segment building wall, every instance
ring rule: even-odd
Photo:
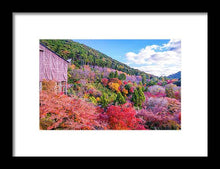
[[[51,51],[42,45],[40,43],[40,82],[44,80],[42,79],[49,80],[54,80],[58,82],[67,81],[67,76],[68,62],[61,58]]]

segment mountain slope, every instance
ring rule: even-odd
[[[40,42],[61,56],[65,59],[71,59],[72,63],[79,67],[82,65],[89,65],[112,68],[113,69],[119,70],[131,75],[145,75],[149,77],[154,77],[154,75],[151,75],[137,69],[132,68],[127,65],[120,62],[94,49],[83,44],[78,43],[71,40],[40,40]]]
[[[173,74],[172,74],[166,77],[173,79],[177,79],[181,78],[181,71],[178,72]]]

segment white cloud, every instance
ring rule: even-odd
[[[155,66],[145,66],[135,67],[133,68],[138,69],[147,73],[148,73],[158,76],[167,76],[169,75],[177,72],[180,71],[179,66],[166,67],[158,65],[153,65]]]
[[[171,51],[173,51],[179,53],[181,52],[181,40],[177,39],[172,39],[166,44],[164,44],[162,48],[165,48]]]
[[[147,73],[153,74],[157,76],[166,75],[168,75],[180,71],[181,63],[181,41],[179,40],[170,40],[167,44],[163,44],[162,46],[155,45],[149,46],[144,47],[146,48],[141,49],[139,53],[135,53],[131,52],[126,53],[127,63],[131,66],[133,65],[134,68],[144,71]]]
[[[138,54],[131,52],[126,53],[125,55],[129,63],[132,62],[130,63],[141,64],[150,64],[150,61],[146,61],[151,58],[152,54],[153,55],[157,53],[152,49],[156,49],[160,46],[154,45],[151,46],[146,46],[145,48],[141,49],[139,53]]]

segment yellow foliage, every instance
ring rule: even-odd
[[[75,65],[74,64],[70,64],[72,65],[69,65],[69,67],[71,70],[75,69]]]
[[[128,90],[126,90],[125,87],[122,91],[124,95],[127,95],[128,94]]]
[[[96,99],[97,102],[101,100],[100,99],[98,96]]]
[[[67,74],[68,78],[72,77],[71,76],[71,75],[68,71]]]
[[[59,87],[57,84],[58,83],[52,80],[46,81],[48,80],[43,79],[42,84],[42,90],[44,90],[48,92],[53,92],[51,93],[55,92],[56,93],[58,91]]]
[[[83,97],[86,99],[88,99],[89,98],[89,94],[85,94]]]
[[[124,69],[124,66],[121,65],[117,68]]]
[[[119,92],[119,87],[121,86],[117,83],[110,82],[108,85],[110,89],[114,91]]]

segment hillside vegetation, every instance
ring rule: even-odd
[[[140,71],[131,68],[93,49],[81,44],[68,40],[41,40],[42,43],[65,59],[72,59],[72,63],[68,66],[68,74],[67,95],[57,92],[57,83],[54,81],[42,81],[42,91],[40,91],[40,129],[45,130],[177,130],[181,129],[181,87],[179,79],[170,79],[166,77],[155,77],[144,74]],[[179,85],[174,84],[178,82]]]
[[[79,67],[83,65],[89,65],[103,67],[111,68],[117,70],[122,71],[128,74],[133,75],[145,75],[150,77],[153,76],[144,72],[130,67],[116,60],[115,60],[108,56],[98,51],[83,44],[78,43],[71,40],[40,40],[40,43],[44,44],[44,45],[61,56],[65,59],[71,59],[71,61],[75,66]]]

